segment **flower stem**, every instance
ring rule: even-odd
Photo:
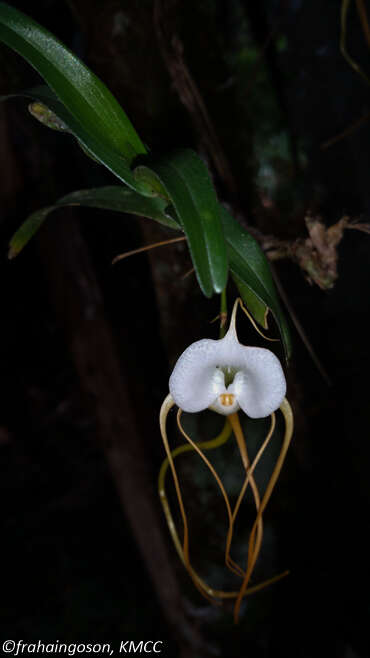
[[[219,334],[220,339],[224,337],[226,333],[227,317],[227,300],[226,285],[222,292],[221,291],[220,302],[220,336]]]

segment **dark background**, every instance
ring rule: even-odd
[[[181,279],[191,266],[184,244],[161,248],[110,267],[115,254],[173,235],[148,220],[89,209],[57,211],[19,257],[9,263],[6,256],[10,236],[30,212],[73,190],[116,183],[112,176],[87,158],[72,139],[45,129],[29,115],[25,101],[12,99],[0,107],[1,324],[1,398],[0,413],[2,528],[1,637],[24,641],[111,642],[116,648],[121,640],[163,640],[165,656],[341,657],[369,656],[369,389],[370,235],[347,230],[338,247],[338,280],[326,291],[309,281],[296,263],[286,259],[274,263],[281,285],[332,383],[325,381],[293,327],[294,353],[287,371],[288,393],[296,414],[296,434],[281,478],[266,515],[266,532],[256,580],[290,568],[290,577],[247,600],[239,626],[233,626],[231,608],[211,608],[192,587],[173,549],[156,494],[156,476],[164,455],[156,419],[173,363],[186,345],[203,336],[217,337],[217,325],[208,324],[218,313],[218,301],[203,299],[193,276]],[[339,50],[340,0],[192,0],[182,1],[122,0],[27,0],[13,3],[55,33],[101,77],[122,104],[145,143],[158,153],[186,145],[199,151],[208,162],[221,199],[261,234],[288,241],[307,238],[305,217],[310,211],[329,227],[345,214],[368,223],[370,207],[370,87],[345,61]],[[231,583],[217,568],[227,528],[218,493],[193,456],[181,467],[191,526],[192,556],[208,580],[229,588]],[[39,77],[19,56],[0,46],[0,94],[7,94],[38,84]],[[349,52],[370,76],[369,51],[354,1],[347,24]],[[231,488],[237,485],[240,466],[233,447],[214,458]],[[194,435],[217,431],[217,419],[206,413],[192,428]],[[246,557],[243,526],[236,540],[236,556]],[[240,317],[240,336],[248,343],[257,339]],[[209,121],[201,121],[194,90],[200,92]],[[358,126],[326,149],[323,144],[364,118]],[[257,440],[261,427],[247,425],[247,442]],[[264,468],[272,466],[273,449]],[[242,519],[248,524],[248,505]],[[229,303],[236,292],[230,286]]]

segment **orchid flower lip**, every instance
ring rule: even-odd
[[[286,385],[284,374],[279,360],[269,349],[244,346],[239,343],[235,327],[237,302],[235,302],[229,329],[223,339],[204,339],[194,342],[185,350],[176,363],[169,381],[170,392],[175,403],[186,412],[194,413],[209,408],[223,415],[229,415],[241,409],[252,418],[266,417],[278,408],[285,397]]]

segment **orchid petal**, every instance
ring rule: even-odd
[[[264,348],[248,347],[239,345],[239,355],[238,364],[233,364],[238,370],[232,383],[228,388],[228,392],[234,393],[241,409],[251,418],[260,418],[268,416],[279,407],[285,396],[286,390],[286,383],[284,374],[279,360],[271,351]]]
[[[169,390],[176,404],[186,412],[198,412],[207,408],[214,402],[219,394],[225,390],[224,373],[217,368],[223,351],[220,345],[224,340],[202,339],[190,345],[179,358],[175,366],[169,381]]]

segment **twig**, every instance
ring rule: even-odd
[[[370,47],[370,29],[369,25],[365,6],[363,0],[356,0],[357,10],[359,15],[365,38],[369,47]]]
[[[342,0],[341,11],[341,26],[340,45],[340,49],[344,57],[352,68],[369,84],[370,80],[366,73],[362,69],[357,63],[349,54],[347,50],[346,42],[347,34],[347,18],[349,6],[351,0]]]
[[[112,260],[112,265],[130,256],[151,250],[152,249],[186,240],[186,236],[179,237],[150,244],[137,249],[132,250],[118,255]]]
[[[364,123],[370,119],[370,112],[358,119],[343,131],[337,135],[329,139],[320,145],[321,150],[324,150],[330,147],[334,144],[343,139],[354,132]]]
[[[275,282],[280,295],[290,315],[296,329],[301,339],[309,353],[319,372],[328,386],[332,386],[332,380],[321,363],[311,344],[295,311],[292,306],[283,286],[282,285],[273,265],[271,267]]]
[[[180,100],[190,114],[197,131],[209,154],[212,159],[215,169],[231,195],[235,198],[237,194],[237,187],[230,164],[218,138],[217,134],[200,92],[186,64],[183,54],[183,46],[179,37],[175,32],[173,28],[169,29],[169,12],[166,0],[156,0],[154,6],[154,23],[158,41],[162,56]]]

